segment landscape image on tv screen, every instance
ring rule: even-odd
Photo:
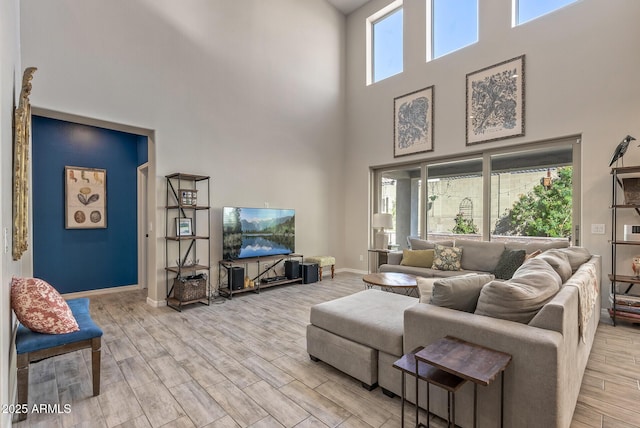
[[[223,207],[223,259],[234,259],[289,254],[295,252],[295,210],[288,209],[255,208]]]

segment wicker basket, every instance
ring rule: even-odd
[[[207,274],[200,274],[189,277],[181,277],[179,276],[174,279],[174,298],[180,301],[189,301],[203,299],[207,298]]]

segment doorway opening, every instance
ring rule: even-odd
[[[158,289],[155,270],[156,261],[155,240],[149,238],[151,231],[155,231],[154,210],[148,208],[155,206],[155,175],[155,154],[154,131],[35,107],[31,110],[33,116],[42,122],[43,131],[39,137],[35,126],[33,131],[32,188],[32,223],[33,273],[51,282],[61,293],[77,295],[119,291],[134,287],[147,289],[147,302],[155,306],[164,304],[164,293]],[[106,224],[103,228],[69,228],[58,216],[64,215],[68,202],[63,172],[65,166],[103,168],[106,172],[106,192],[104,196]],[[57,144],[54,156],[47,151],[53,143]],[[43,129],[53,130],[58,141],[53,141],[52,133]]]

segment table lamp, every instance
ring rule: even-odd
[[[372,227],[375,229],[379,229],[376,233],[374,243],[376,249],[388,249],[389,241],[389,237],[385,230],[386,229],[393,229],[393,221],[392,214],[386,213],[374,213],[372,221]]]

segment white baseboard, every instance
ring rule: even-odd
[[[161,307],[167,306],[167,301],[163,299],[163,300],[158,301],[154,300],[149,297],[147,297],[146,301],[148,305],[149,305],[156,308]]]
[[[336,273],[343,272],[345,272],[357,274],[364,275],[368,274],[368,271],[359,270],[355,269],[347,268],[341,268],[335,270]]]
[[[67,299],[86,297],[89,297],[97,295],[113,293],[125,291],[138,290],[140,289],[140,285],[136,284],[134,285],[130,285],[90,290],[80,292],[66,293],[61,295]]]

